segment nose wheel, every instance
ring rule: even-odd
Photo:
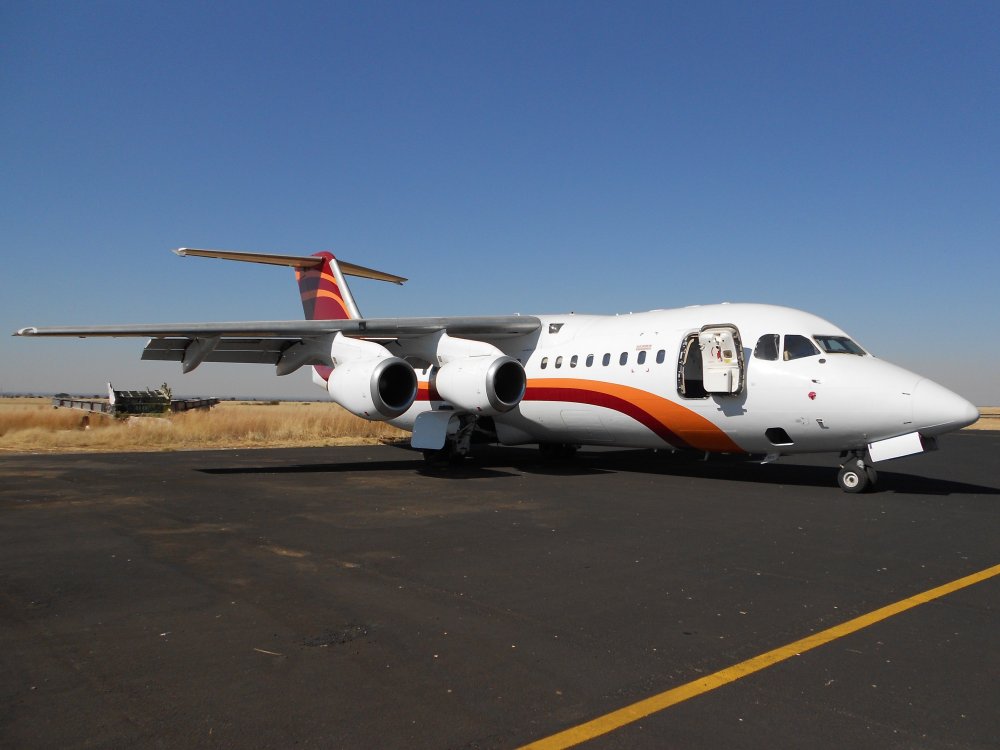
[[[877,472],[873,467],[865,463],[862,457],[852,456],[842,466],[838,474],[838,484],[844,492],[853,493],[861,493],[872,489],[877,481]]]

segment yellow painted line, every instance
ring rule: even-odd
[[[689,699],[710,691],[800,654],[823,645],[899,614],[1000,574],[1000,564],[915,595],[716,672],[712,674],[616,710],[592,720],[523,746],[520,750],[554,750],[571,747],[603,735]]]

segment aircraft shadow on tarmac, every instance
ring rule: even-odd
[[[537,464],[533,467],[526,463],[518,465],[522,471],[534,473],[599,473],[585,469],[600,467],[600,473],[617,472],[631,472],[700,478],[708,480],[837,489],[837,465],[821,466],[773,463],[761,465],[759,461],[743,456],[713,456],[707,461],[691,453],[659,453],[643,450],[582,454],[573,460],[553,465]],[[978,494],[1000,495],[998,488],[880,470],[878,482],[872,494],[887,492],[923,495]]]
[[[351,473],[378,472],[394,472],[399,471],[412,472],[447,479],[500,478],[510,478],[518,476],[516,472],[492,469],[471,461],[461,464],[445,464],[441,466],[426,466],[420,456],[412,460],[401,460],[338,462],[323,463],[233,467],[198,469],[201,473],[219,475],[264,474]]]
[[[415,454],[413,459],[399,459],[256,466],[206,468],[198,471],[216,475],[381,472],[414,472],[426,477],[447,480],[514,478],[520,473],[559,476],[583,476],[625,472],[701,478],[708,480],[837,489],[836,466],[793,465],[780,463],[763,465],[746,457],[716,456],[706,461],[687,454],[672,454],[641,450],[582,452],[572,459],[553,460],[542,458],[535,449],[495,447],[479,449],[465,462],[428,464]],[[895,472],[879,471],[879,479],[874,494],[887,492],[920,495],[983,494],[1000,495],[998,488]]]

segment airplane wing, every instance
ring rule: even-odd
[[[523,335],[537,330],[542,325],[536,316],[507,316],[384,318],[372,318],[328,320],[244,321],[237,322],[199,323],[136,324],[81,327],[26,327],[16,331],[15,336],[91,337],[175,337],[198,338],[217,336],[254,338],[259,337],[311,337],[340,332],[349,337],[391,339],[419,336],[443,330],[450,334],[472,338]]]
[[[80,327],[24,327],[13,335],[36,337],[139,337],[150,339],[141,355],[143,360],[180,361],[186,373],[202,362],[253,363],[277,365],[281,374],[287,374],[304,365],[330,365],[329,346],[320,344],[325,338],[338,332],[349,337],[383,341],[415,338],[442,331],[457,337],[476,339],[494,339],[529,334],[539,329],[542,323],[535,316],[509,316],[398,318],[381,318],[329,320],[251,321],[242,322],[139,324]]]

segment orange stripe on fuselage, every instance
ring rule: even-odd
[[[529,379],[523,401],[581,403],[610,409],[629,416],[644,425],[668,443],[679,448],[691,448],[707,451],[741,453],[745,452],[724,431],[709,420],[684,406],[641,389],[601,381],[561,378]],[[442,398],[425,380],[418,383],[417,401],[438,401]]]
[[[613,409],[636,419],[671,444],[690,447],[713,452],[744,452],[724,431],[709,420],[683,405],[641,389],[602,381],[562,378],[540,378],[528,380],[524,401],[562,401],[588,404]]]

